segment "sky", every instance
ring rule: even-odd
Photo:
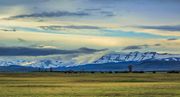
[[[96,49],[108,49],[114,51],[125,52],[138,51],[145,52],[149,51],[167,53],[171,53],[180,54],[180,5],[180,0],[0,0],[0,47],[10,47],[14,48],[18,47],[35,48],[49,48],[64,49],[69,50],[76,49],[84,47]]]

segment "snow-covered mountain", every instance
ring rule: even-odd
[[[99,59],[94,62],[94,63],[98,64],[103,63],[110,63],[115,62],[113,63],[122,62],[131,62],[129,61],[139,62],[147,60],[155,60],[170,61],[180,61],[180,54],[170,54],[164,53],[162,54],[154,52],[144,52],[146,53],[138,52],[131,52],[129,53],[122,53],[120,54],[116,53],[112,54],[108,54],[103,56]]]
[[[131,52],[129,53],[110,53],[103,56],[92,63],[90,64],[76,66],[63,68],[62,67],[57,69],[58,70],[62,70],[60,71],[67,70],[84,71],[126,71],[128,70],[128,66],[131,65],[133,66],[133,71],[171,71],[175,70],[176,71],[180,71],[180,55],[176,54],[172,54],[162,53],[164,54],[153,52],[144,52],[146,53],[138,52]]]
[[[9,66],[13,65],[24,66],[33,67],[44,68],[48,68],[53,67],[53,68],[65,66],[65,67],[81,65],[92,63],[96,60],[98,59],[107,53],[106,51],[98,51],[96,52],[92,50],[94,49],[89,49],[94,53],[90,53],[86,51],[87,49],[82,48],[78,50],[84,50],[82,51],[87,53],[80,53],[64,54],[53,55],[43,56],[0,56],[0,66]]]
[[[82,68],[84,68],[83,70],[114,70],[118,69],[118,70],[122,69],[123,70],[127,69],[127,65],[130,64],[138,65],[137,68],[142,70],[143,69],[156,69],[160,70],[161,69],[161,65],[164,64],[162,68],[168,68],[172,67],[171,71],[172,70],[180,65],[178,65],[180,62],[180,54],[169,54],[165,53],[149,52],[140,52],[120,53],[112,53],[108,51],[97,51],[99,52],[89,53],[82,53],[66,54],[60,55],[40,56],[30,56],[26,57],[22,56],[1,56],[0,59],[0,66],[20,66],[38,68],[50,68],[50,67],[54,68],[58,68],[62,71],[62,68],[67,69],[72,69],[74,68],[78,70],[82,70]],[[172,65],[175,64],[177,65]],[[149,66],[151,67],[146,67]]]

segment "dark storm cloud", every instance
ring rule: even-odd
[[[79,17],[84,16],[88,16],[91,14],[84,12],[76,12],[62,11],[58,11],[56,12],[46,12],[38,13],[26,14],[14,16],[8,18],[8,19],[12,19],[25,18],[29,18],[44,17],[60,17],[71,16],[75,16]]]
[[[103,29],[103,27],[93,26],[82,26],[84,25],[80,26],[71,25],[67,26],[41,26],[39,27],[45,30],[55,30],[68,29]]]
[[[58,49],[44,48],[35,48],[19,47],[0,47],[0,56],[41,56],[48,55],[63,54],[67,54],[82,53],[93,53],[101,51],[104,51],[108,49],[97,50],[95,49],[86,48],[82,48],[75,50],[62,50]]]
[[[145,29],[153,29],[167,31],[180,31],[180,25],[173,25],[175,26],[171,25],[173,26],[167,25],[165,26],[137,26],[137,27]]]

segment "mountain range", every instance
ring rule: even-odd
[[[60,71],[70,70],[81,71],[124,71],[128,70],[128,66],[131,65],[133,66],[133,70],[138,71],[152,71],[156,70],[157,71],[161,71],[180,70],[180,54],[156,53],[158,52],[137,52],[139,51],[134,52],[124,53],[114,52],[110,52],[106,49],[98,50],[86,48],[79,48],[81,49],[67,51],[69,50],[55,50],[59,53],[57,54],[45,55],[43,54],[44,50],[42,50],[41,55],[35,56],[30,55],[28,56],[23,56],[22,53],[15,53],[19,55],[8,56],[7,54],[1,52],[0,61],[0,71],[37,71],[39,67],[40,68],[53,68],[53,70]],[[28,50],[25,48],[18,48],[28,52],[27,54],[29,54]],[[36,51],[41,49],[29,49],[35,51]],[[45,49],[48,50],[54,50],[52,49]],[[9,50],[12,51],[12,49]],[[8,49],[3,49],[6,50]]]

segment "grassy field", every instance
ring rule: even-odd
[[[150,73],[137,74],[133,73],[129,73],[107,74],[102,74],[98,73],[92,74],[88,73],[76,74],[51,73],[0,73],[0,97],[180,97],[180,74],[176,74],[158,73],[154,74]]]

